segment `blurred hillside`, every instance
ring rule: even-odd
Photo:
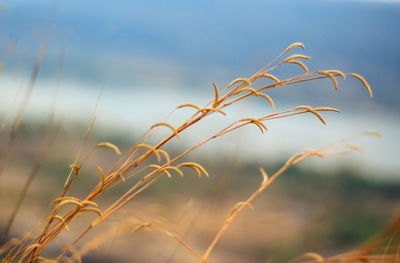
[[[326,256],[337,254],[361,245],[377,233],[399,210],[400,184],[370,180],[353,167],[344,167],[329,173],[311,169],[303,165],[291,169],[281,177],[253,203],[255,210],[246,210],[231,227],[217,248],[213,260],[235,262],[262,262],[270,258],[275,262],[283,262],[308,251],[314,251]],[[191,172],[185,173],[185,178],[175,177],[160,181],[143,194],[120,213],[84,240],[82,244],[105,232],[110,231],[130,217],[135,220],[162,222],[168,227],[183,234],[197,250],[202,250],[218,229],[234,204],[247,198],[258,186],[262,179],[257,167],[262,166],[270,173],[276,171],[285,161],[257,163],[251,162],[235,162],[236,156],[233,152],[230,157],[195,154],[189,159],[203,164],[210,174],[210,178],[199,178]],[[47,214],[50,202],[58,196],[64,184],[69,166],[84,134],[85,127],[69,124],[62,128],[30,190],[11,231],[11,236],[18,236],[30,230],[38,220]],[[100,245],[100,250],[96,250],[83,257],[85,262],[102,262],[100,258],[104,257],[115,262],[160,262],[160,258],[169,259],[173,262],[187,262],[189,255],[171,239],[156,231],[143,230],[133,234],[115,232],[116,243],[107,241]],[[37,123],[26,123],[22,129],[18,144],[1,180],[1,214],[0,225],[4,227],[24,183],[32,167],[45,132],[44,126]],[[88,189],[97,183],[97,165],[107,169],[118,159],[112,152],[105,150],[96,153],[88,162],[71,194],[83,198]],[[100,141],[111,141],[122,149],[128,149],[135,136],[105,134],[95,128],[86,148]],[[109,203],[127,188],[122,184],[106,194],[99,201]],[[70,226],[73,232],[81,227],[76,223]],[[171,154],[182,150],[177,148],[168,149]],[[63,243],[70,239],[66,236],[62,236]],[[4,139],[0,153],[4,155]],[[30,222],[25,221],[26,216],[31,218]],[[133,249],[141,253],[129,253]]]

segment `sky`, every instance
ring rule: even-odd
[[[85,122],[89,116],[99,89],[106,79],[105,91],[99,113],[99,122],[107,123],[118,122],[121,128],[148,127],[179,104],[194,99],[199,103],[206,102],[212,95],[212,80],[222,87],[237,77],[248,77],[279,54],[291,43],[300,41],[306,45],[306,50],[296,50],[313,58],[308,63],[310,70],[333,69],[359,73],[365,77],[373,89],[375,97],[371,100],[359,82],[351,79],[341,82],[339,92],[334,92],[330,82],[320,82],[297,89],[275,90],[270,94],[282,108],[305,104],[316,106],[326,105],[343,109],[340,117],[328,115],[329,127],[320,127],[318,122],[309,122],[305,128],[303,119],[293,120],[293,125],[297,126],[302,140],[293,134],[293,129],[280,123],[261,148],[271,148],[269,156],[280,150],[282,156],[309,146],[313,143],[322,143],[331,138],[337,138],[369,129],[381,131],[385,139],[379,144],[372,143],[369,156],[357,159],[361,164],[363,158],[377,170],[385,168],[394,173],[400,168],[395,157],[399,154],[396,132],[400,124],[399,84],[400,80],[400,1],[261,1],[218,0],[190,1],[61,1],[13,1],[3,1],[0,10],[0,63],[2,67],[0,74],[0,113],[4,113],[19,85],[28,83],[41,43],[47,42],[47,48],[29,108],[29,118],[43,117],[51,102],[51,94],[56,82],[57,68],[61,54],[64,55],[63,72],[57,111],[60,115]],[[264,108],[256,101],[248,114],[262,114]],[[282,76],[300,72],[294,67],[281,72]],[[244,109],[238,108],[234,112],[241,113]],[[259,137],[253,144],[259,145]],[[285,147],[278,143],[283,140]]]

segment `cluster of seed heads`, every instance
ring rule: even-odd
[[[270,63],[248,78],[237,78],[230,83],[222,90],[218,89],[217,83],[213,83],[214,95],[213,99],[203,107],[188,102],[180,105],[175,109],[192,108],[196,111],[180,125],[175,127],[167,122],[160,122],[151,126],[141,141],[134,145],[126,153],[121,155],[119,148],[110,142],[100,142],[79,162],[81,152],[86,143],[94,122],[94,116],[90,124],[83,143],[76,157],[59,198],[53,201],[54,207],[43,228],[36,237],[28,236],[16,243],[2,262],[12,262],[17,259],[21,262],[58,262],[63,259],[81,261],[80,255],[74,247],[81,238],[89,231],[119,210],[139,194],[164,176],[172,178],[172,171],[183,178],[184,174],[183,167],[191,168],[199,177],[203,174],[209,176],[203,166],[195,162],[176,162],[204,144],[233,130],[252,124],[257,126],[262,133],[269,131],[265,121],[301,114],[311,113],[316,116],[323,124],[327,124],[320,112],[326,111],[339,112],[338,109],[327,107],[314,107],[303,105],[283,111],[268,114],[259,118],[249,117],[234,121],[219,132],[173,158],[161,147],[174,138],[179,139],[182,132],[204,118],[214,113],[226,116],[225,108],[236,102],[251,96],[265,99],[273,111],[275,107],[274,100],[265,92],[269,89],[318,79],[327,78],[331,80],[336,90],[338,90],[337,77],[344,79],[347,75],[359,79],[372,97],[371,88],[363,77],[354,73],[346,73],[336,70],[327,70],[311,72],[302,60],[310,60],[309,56],[298,54],[291,55],[278,62],[282,57],[295,47],[305,48],[302,43],[293,43],[284,52]],[[261,185],[249,199],[243,202],[238,202],[232,209],[223,226],[204,254],[197,253],[174,235],[166,233],[174,238],[183,245],[202,262],[206,262],[209,255],[223,233],[240,211],[246,207],[253,208],[251,201],[290,166],[297,164],[312,156],[324,157],[330,155],[346,153],[350,150],[363,151],[359,146],[352,144],[345,144],[346,150],[342,151],[327,152],[328,150],[342,145],[343,141],[317,150],[308,149],[291,157],[282,168],[270,177],[262,168],[260,171],[263,177]],[[96,149],[101,147],[109,148],[122,157],[109,171],[105,172],[102,167],[98,167],[99,181],[83,200],[67,195],[73,185],[78,179],[87,160]],[[69,224],[79,213],[95,212],[98,217],[70,244],[64,247],[63,251],[54,261],[41,257],[42,252],[50,242],[57,238],[63,230],[70,231]],[[129,189],[123,194],[111,205],[101,210],[95,200],[101,195],[119,183],[130,184]],[[282,80],[270,73],[275,69],[288,64],[298,65],[304,72],[291,78]],[[171,130],[170,134],[156,144],[151,145],[147,142],[160,127],[165,127]],[[267,79],[273,82],[263,87],[257,87],[256,82],[261,79]],[[145,171],[149,171],[136,182],[131,184],[131,178]],[[61,208],[68,205],[75,207],[60,215]],[[316,254],[308,254],[307,256],[321,262],[320,256]],[[154,155],[158,163],[145,164]],[[142,224],[135,232],[143,228],[150,228],[151,224]],[[67,251],[72,251],[72,258],[66,257]],[[379,135],[369,131],[367,135]]]

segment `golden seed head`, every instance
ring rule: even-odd
[[[342,72],[338,70],[327,70],[324,72],[332,73],[330,74],[335,74],[341,77],[343,78],[341,79],[345,79],[346,75]]]
[[[382,138],[382,136],[379,132],[373,131],[368,131],[364,132],[365,135],[374,136],[380,138]]]
[[[283,53],[284,54],[286,53],[295,47],[299,46],[300,47],[303,49],[306,47],[300,42],[294,42],[296,43],[292,43]]]
[[[218,88],[215,82],[213,82],[213,85],[215,93],[214,101],[212,105],[214,109],[218,104],[219,98],[219,93]]]
[[[168,170],[173,170],[178,173],[181,177],[184,177],[184,175],[182,171],[178,168],[173,166],[168,166],[163,168],[159,171],[163,171],[161,172]]]
[[[223,114],[225,117],[226,115],[226,113],[220,109],[219,108],[209,107],[205,107],[200,109],[201,112],[206,111],[206,112],[209,111],[217,112]]]
[[[333,75],[328,71],[317,71],[318,74],[321,74],[326,76],[330,78],[334,85],[336,91],[337,89],[338,91],[338,86],[337,81]]]
[[[164,126],[170,128],[178,139],[179,139],[180,135],[179,137],[179,133],[171,124],[164,122],[161,122],[157,123],[151,126],[151,129],[161,126]]]
[[[196,109],[200,111],[201,109],[200,107],[194,104],[190,103],[185,103],[180,105],[176,108],[179,109],[185,107],[191,107]]]
[[[301,153],[298,153],[292,156],[285,164],[285,166],[289,166],[293,164],[297,159],[303,156],[304,156],[305,153],[303,152],[299,152]]]
[[[239,121],[239,122],[243,122],[247,121],[249,123],[253,123],[258,126],[258,127],[261,131],[263,134],[265,129],[265,131],[268,131],[268,129],[263,122],[262,123],[259,119],[253,118],[244,118],[240,120]]]
[[[287,62],[289,60],[298,59],[296,58],[305,59],[311,59],[311,57],[305,55],[299,54],[296,54],[292,55],[287,58],[283,61],[283,63]]]
[[[363,149],[359,146],[355,144],[347,144],[346,147],[357,151],[361,153],[362,154],[364,154],[365,153],[364,149]]]
[[[302,109],[306,110],[311,113],[315,115],[322,123],[326,125],[326,123],[321,114],[318,113],[318,111],[309,106],[304,105],[300,106],[299,106],[294,109]]]
[[[267,73],[260,73],[254,76],[254,78],[255,80],[262,77],[267,78],[269,78],[275,81],[276,82],[280,82],[280,80],[278,78],[271,74]]]
[[[135,148],[146,148],[153,152],[156,156],[158,162],[162,161],[161,160],[160,154],[159,154],[158,150],[153,147],[153,146],[146,144],[139,144],[135,146],[137,147]]]
[[[121,155],[121,153],[117,146],[109,142],[101,142],[97,144],[96,147],[104,147],[114,150],[117,155]]]
[[[315,150],[311,149],[306,149],[305,152],[306,153],[311,155],[320,157],[321,158],[325,157],[325,155]]]
[[[373,95],[372,91],[368,83],[361,75],[354,73],[348,73],[348,75],[350,75],[360,80],[364,86],[367,90],[368,92],[370,97],[371,97],[372,99]]]
[[[258,91],[258,96],[260,96],[266,99],[267,99],[271,106],[272,110],[276,107],[275,106],[274,102],[270,96],[266,94],[259,92]]]
[[[234,206],[231,210],[229,214],[229,218],[230,217],[241,207],[247,207],[252,210],[254,210],[254,206],[249,203],[245,202],[239,202],[234,205]]]
[[[258,96],[258,93],[254,88],[247,86],[246,87],[240,88],[234,91],[233,94],[234,95],[235,95],[242,92],[247,91],[249,91],[255,95]]]
[[[198,175],[200,178],[201,174],[200,171],[208,177],[209,175],[205,169],[199,164],[194,162],[186,162],[182,163],[176,166],[177,168],[183,166],[189,167],[193,169]]]
[[[93,212],[97,214],[98,214],[99,217],[103,216],[102,215],[101,211],[98,208],[94,207],[85,207],[83,208],[82,208],[78,211],[81,212]]]
[[[340,110],[335,108],[329,107],[315,107],[314,110],[319,111],[328,111],[341,112]]]
[[[242,82],[247,84],[248,85],[252,85],[252,83],[249,79],[245,78],[238,78],[234,80],[227,86],[228,88],[234,85],[239,82]]]
[[[166,159],[166,163],[169,164],[170,162],[170,156],[169,155],[165,150],[159,149],[158,152],[162,154],[165,158]]]
[[[285,63],[289,63],[296,64],[302,67],[305,72],[308,73],[309,71],[307,67],[303,62],[296,60],[290,60],[283,62]]]
[[[264,169],[260,167],[259,170],[263,178],[262,185],[263,185],[268,182],[269,177],[268,176]]]

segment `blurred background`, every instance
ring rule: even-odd
[[[0,139],[1,167],[0,182],[1,228],[5,228],[27,179],[39,157],[46,135],[46,124],[52,112],[56,121],[62,120],[62,126],[32,184],[10,231],[10,236],[20,236],[48,214],[48,205],[60,192],[71,164],[83,138],[102,86],[104,90],[97,109],[95,127],[87,145],[93,145],[100,141],[110,141],[125,151],[153,124],[164,120],[177,105],[188,102],[203,105],[213,98],[213,81],[222,88],[238,77],[248,77],[272,60],[293,42],[302,42],[307,49],[292,51],[311,56],[312,60],[307,62],[310,71],[333,69],[361,74],[368,81],[374,92],[372,100],[358,79],[340,80],[337,92],[329,80],[311,82],[306,85],[278,88],[267,93],[275,100],[276,112],[302,105],[335,107],[341,109],[341,113],[325,113],[326,127],[314,117],[307,115],[275,120],[266,123],[270,131],[262,136],[256,127],[248,127],[204,146],[192,154],[188,160],[199,162],[210,172],[210,178],[195,178],[190,175],[160,182],[130,205],[119,219],[129,216],[143,220],[156,219],[183,234],[199,252],[204,251],[234,204],[247,198],[260,183],[259,166],[272,174],[293,154],[308,148],[317,148],[333,141],[369,130],[379,131],[384,138],[361,138],[353,142],[364,148],[367,153],[310,160],[285,174],[254,202],[255,210],[243,212],[215,249],[209,262],[281,262],[306,252],[313,251],[326,255],[336,254],[358,246],[378,232],[399,210],[400,190],[398,129],[400,125],[400,51],[400,1],[328,1],[257,0],[251,1],[79,1],[15,0],[0,2],[0,104],[1,130]],[[191,256],[173,240],[160,233],[143,231],[109,240],[84,257],[84,262],[132,262],[190,262]],[[213,116],[197,127],[182,134],[182,139],[166,146],[169,152],[178,153],[196,144],[238,118],[264,116],[272,111],[264,101],[250,99],[229,109],[227,118]],[[118,158],[102,151],[89,162],[85,175],[76,190],[76,194],[84,196],[85,190],[97,180],[96,166],[110,167]],[[24,100],[28,98],[19,135],[12,150],[8,150],[12,125]],[[167,120],[175,126],[190,116],[191,112],[184,110],[173,114]],[[300,69],[293,64],[276,73],[278,78],[301,73]],[[41,51],[45,51],[39,68],[34,66]],[[30,94],[29,86],[36,68],[37,77]],[[119,222],[117,218],[103,227],[110,229]],[[161,132],[151,140],[155,144],[165,133]],[[110,201],[118,194],[116,190],[109,195]],[[65,234],[65,243],[72,238]]]

